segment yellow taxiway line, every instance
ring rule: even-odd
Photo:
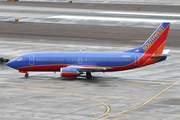
[[[140,105],[136,107],[117,113],[105,117],[103,117],[98,120],[101,120],[101,119],[106,119],[106,118],[112,117],[112,116],[115,116],[123,113],[128,112],[136,109],[139,108],[145,105],[160,95],[160,94],[162,94],[162,93],[173,86],[180,83],[180,82],[177,82],[165,88],[165,89],[159,92],[159,93],[154,96],[147,101]],[[114,119],[114,120],[118,120],[118,119]],[[120,119],[120,118],[119,119]]]

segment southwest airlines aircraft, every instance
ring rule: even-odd
[[[11,61],[8,62],[7,65],[15,69],[19,70],[19,72],[24,73],[25,73],[25,77],[28,77],[28,72],[31,71],[60,71],[62,77],[76,77],[82,74],[86,73],[86,78],[89,79],[92,77],[91,72],[108,72],[125,70],[142,67],[148,65],[162,61],[166,59],[167,57],[167,53],[171,50],[164,50],[163,51],[166,40],[170,25],[170,23],[162,23],[148,39],[142,46],[134,49],[123,52],[44,52],[30,53],[22,55],[19,56]]]

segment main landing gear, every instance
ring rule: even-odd
[[[86,72],[86,79],[91,79],[92,77],[91,72]]]
[[[28,78],[29,74],[27,73],[26,72],[25,77]]]

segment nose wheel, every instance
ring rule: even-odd
[[[26,72],[25,77],[28,78],[29,74],[27,73]]]
[[[86,72],[86,79],[91,79],[92,77],[91,72]]]

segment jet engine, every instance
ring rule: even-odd
[[[61,68],[60,75],[63,77],[76,77],[81,74],[79,72],[78,70],[74,68],[70,68],[64,67],[65,68]]]

